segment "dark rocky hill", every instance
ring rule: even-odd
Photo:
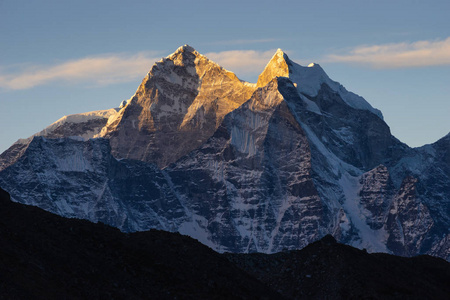
[[[34,207],[11,202],[7,193],[1,190],[0,212],[0,299],[277,299],[281,296],[235,266],[219,254],[189,237],[178,234],[154,230],[130,234],[125,234],[114,228],[101,224],[96,224],[83,220],[63,218]]]
[[[442,259],[425,255],[413,257],[402,257],[381,253],[370,254],[365,251],[338,243],[329,235],[313,243],[303,249],[273,254],[225,254],[231,261],[290,299],[449,299],[450,291],[450,263]]]
[[[275,254],[219,254],[189,237],[178,234],[155,230],[127,234],[109,226],[76,219],[66,219],[34,207],[11,202],[8,194],[0,188],[0,299],[321,299],[447,299],[450,294],[450,264],[444,260],[428,256],[407,258],[384,254],[373,254],[337,243],[330,235],[300,250],[283,252]]]

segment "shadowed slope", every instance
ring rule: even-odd
[[[76,219],[67,219],[48,213],[38,208],[10,202],[8,194],[0,188],[0,298],[16,299],[284,299],[364,299],[445,299],[450,293],[450,264],[444,260],[427,256],[405,258],[384,254],[369,254],[362,250],[336,243],[333,237],[327,236],[303,249],[269,255],[263,254],[219,254],[186,236],[154,230],[130,234],[124,234],[113,228]]]
[[[252,299],[276,299],[281,297],[231,264],[217,253],[189,237],[155,230],[127,235],[116,229],[107,226],[74,219],[66,219],[46,212],[38,208],[15,203],[9,201],[9,195],[0,188],[0,298],[15,299]]]
[[[259,254],[225,254],[231,261],[290,299],[447,299],[450,294],[450,264],[444,260],[426,255],[408,258],[381,253],[368,254],[365,250],[361,250],[345,245],[337,243],[333,236],[329,235],[321,240],[313,243],[303,249],[269,255]]]

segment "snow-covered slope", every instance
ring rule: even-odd
[[[287,55],[280,49],[278,49],[265,69],[258,79],[257,86],[263,86],[273,78],[278,76],[287,77],[295,84],[299,93],[308,97],[316,97],[321,89],[323,84],[325,84],[333,91],[337,93],[346,104],[353,108],[370,111],[382,119],[383,119],[381,111],[372,107],[365,99],[353,93],[348,91],[339,83],[331,80],[319,64],[312,63],[305,67],[298,64],[289,59]]]
[[[4,169],[15,162],[24,152],[33,138],[39,136],[52,139],[59,138],[69,138],[83,140],[87,140],[96,137],[109,120],[113,119],[118,113],[119,109],[113,107],[112,109],[102,110],[64,116],[41,131],[25,139],[20,139],[4,152],[0,156],[0,170]]]
[[[44,129],[30,137],[29,139],[35,136],[41,136],[49,138],[72,137],[80,137],[86,140],[95,136],[100,133],[101,129],[105,126],[108,119],[116,115],[119,109],[109,109],[107,110],[93,111],[84,113],[68,115],[61,118]]]
[[[292,69],[292,75],[289,76],[292,81],[296,83],[300,93],[312,97],[316,97],[322,85],[325,84],[333,90],[338,93],[341,98],[351,107],[358,109],[366,110],[370,111],[383,119],[381,111],[372,107],[364,98],[346,90],[342,85],[335,81],[331,80],[319,64],[313,63],[305,67],[288,60],[290,68]]]
[[[243,83],[232,73],[212,62],[189,46],[182,46],[174,53],[154,65],[134,95],[116,111],[67,118],[54,124],[41,136],[33,136],[26,144],[15,144],[0,156],[0,185],[10,193],[15,201],[36,205],[64,216],[100,221],[117,227],[126,232],[156,228],[187,234],[218,251],[249,252],[257,251],[270,253],[288,249],[297,249],[328,233],[333,234],[338,240],[371,251],[380,251],[403,255],[427,253],[450,259],[450,135],[431,145],[412,149],[392,136],[380,113],[361,98],[330,79],[318,65],[300,66],[290,60],[281,50],[277,51],[255,84]],[[93,132],[97,132],[94,139],[73,139],[72,135],[93,137]]]

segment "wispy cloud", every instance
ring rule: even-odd
[[[276,51],[276,49],[266,51],[248,50],[236,50],[217,52],[211,52],[205,54],[208,58],[216,62],[220,65],[229,70],[234,72],[240,76],[255,76],[262,72],[264,68]]]
[[[277,39],[269,38],[267,39],[240,39],[230,40],[216,41],[210,42],[207,44],[214,45],[241,45],[248,44],[267,43],[277,41]]]
[[[11,73],[0,70],[0,87],[15,90],[22,90],[49,83],[58,81],[74,83],[86,83],[90,85],[107,85],[115,83],[126,82],[134,80],[141,77],[146,74],[155,61],[159,60],[155,52],[143,52],[135,54],[113,54],[89,57],[70,61],[50,66],[35,66],[37,65],[23,67],[19,70]]]
[[[117,83],[127,82],[141,78],[146,74],[154,63],[160,59],[157,52],[142,52],[135,54],[112,54],[87,57],[51,65],[22,65],[11,72],[11,67],[6,67],[0,68],[0,88],[12,90],[22,90],[52,83],[83,84],[89,86],[104,86]],[[222,66],[234,72],[239,76],[250,77],[257,76],[264,68],[276,50],[263,51],[251,50],[232,50],[234,51],[212,52],[205,54],[208,58],[218,63]]]
[[[330,62],[344,62],[367,65],[376,68],[399,68],[418,67],[433,66],[450,65],[450,37],[444,40],[420,41],[409,43],[401,43],[365,46],[360,46],[353,49],[347,53],[342,55],[334,54],[328,55],[324,60]]]

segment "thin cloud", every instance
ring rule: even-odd
[[[73,84],[84,84],[90,86],[105,86],[117,83],[127,82],[141,78],[146,74],[154,63],[160,59],[155,52],[142,52],[135,54],[115,54],[87,57],[77,60],[73,60],[50,66],[26,65],[21,65],[16,71],[10,71],[11,67],[7,68],[0,68],[0,88],[12,90],[23,90],[52,83],[59,82]],[[247,50],[237,50],[205,53],[205,55],[210,59],[241,76],[248,77],[257,77],[262,71],[273,55],[277,51],[275,49],[267,51]]]
[[[209,58],[225,68],[241,76],[256,76],[261,73],[266,65],[270,60],[277,50],[275,49],[266,51],[248,50],[236,50],[217,52],[212,52],[204,54]]]
[[[58,81],[76,83],[86,83],[90,85],[106,85],[123,82],[128,82],[141,77],[146,74],[155,61],[160,60],[156,57],[155,52],[142,52],[134,55],[114,54],[78,59],[51,66],[32,66],[22,67],[21,70],[11,73],[6,73],[4,69],[0,71],[0,87],[15,90],[22,90]]]
[[[277,41],[277,39],[270,38],[268,39],[240,39],[230,40],[216,41],[208,43],[208,44],[213,45],[237,45],[250,44],[263,43],[267,43]]]
[[[340,55],[334,54],[328,55],[325,60],[329,62],[345,62],[366,65],[379,69],[384,68],[401,68],[418,67],[435,66],[450,65],[450,37],[444,40],[421,41],[410,43],[402,43],[366,46],[360,46],[353,49],[347,54]]]

